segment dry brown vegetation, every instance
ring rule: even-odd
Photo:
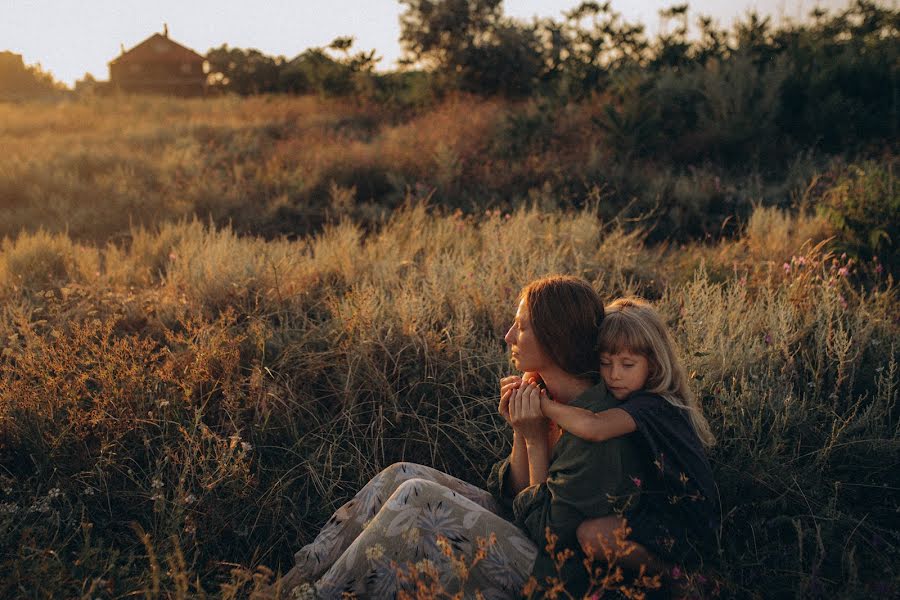
[[[312,538],[332,510],[381,469],[398,460],[424,462],[480,485],[491,461],[509,451],[508,432],[496,411],[496,380],[510,369],[502,341],[520,285],[548,272],[587,277],[606,298],[637,292],[657,302],[684,349],[692,382],[719,440],[711,455],[725,513],[718,552],[704,567],[697,593],[727,597],[868,597],[897,589],[898,391],[898,306],[893,280],[877,266],[834,251],[833,224],[812,211],[756,207],[733,238],[681,245],[648,244],[641,228],[601,217],[603,206],[564,210],[540,195],[514,209],[462,213],[424,202],[412,187],[394,211],[348,195],[348,182],[335,177],[346,164],[397,165],[421,178],[458,169],[451,182],[478,172],[479,132],[490,127],[503,105],[449,106],[405,124],[384,121],[379,134],[365,141],[359,123],[374,117],[349,104],[320,115],[316,99],[180,102],[132,99],[107,118],[104,103],[0,108],[9,158],[0,165],[3,245],[0,251],[0,597],[243,597],[289,567],[292,552]],[[318,186],[326,193],[316,232],[289,238],[271,235],[281,225],[278,198]],[[535,167],[517,163],[498,178]],[[259,224],[267,237],[242,235]],[[289,131],[285,138],[258,132]]]

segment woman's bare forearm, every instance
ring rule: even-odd
[[[513,447],[510,457],[509,484],[510,490],[514,496],[530,484],[530,472],[529,459],[527,447],[523,436],[515,432],[513,434]]]
[[[546,439],[536,441],[534,444],[526,444],[528,454],[529,472],[529,485],[537,485],[546,482],[548,476],[549,464],[549,454],[548,445]]]

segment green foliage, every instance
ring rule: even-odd
[[[438,79],[438,84],[448,88],[488,95],[524,96],[530,94],[536,81],[543,73],[544,59],[537,29],[502,17],[501,0],[402,0],[407,8],[401,16],[401,42],[407,63],[419,63],[432,69]]]
[[[896,277],[900,268],[900,195],[893,180],[894,161],[883,164],[875,162],[867,162],[850,166],[824,195],[819,208],[840,234],[839,245],[853,256],[867,261],[872,260],[886,266]]]
[[[278,90],[280,68],[284,61],[283,57],[272,58],[255,49],[228,48],[227,43],[218,48],[210,49],[207,54],[210,69],[209,74],[210,86],[214,89],[221,89],[244,95],[273,92]]]

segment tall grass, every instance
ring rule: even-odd
[[[0,129],[6,157],[0,167],[0,237],[42,229],[97,243],[128,240],[132,229],[195,216],[240,232],[267,236],[312,234],[342,214],[373,227],[410,195],[471,213],[488,209],[511,210],[522,202],[540,199],[549,208],[580,206],[589,195],[599,199],[604,218],[650,216],[648,233],[656,240],[734,233],[734,217],[748,218],[754,204],[787,206],[791,193],[799,193],[816,171],[842,173],[847,166],[804,152],[780,172],[761,175],[750,168],[729,169],[712,162],[683,167],[652,156],[621,158],[622,134],[608,128],[602,118],[612,99],[599,97],[563,106],[458,96],[421,111],[393,112],[381,106],[307,97],[267,96],[243,99],[176,100],[160,98],[93,98],[49,104],[0,104]]]
[[[644,234],[599,220],[595,210],[567,211],[533,208],[472,214],[433,210],[412,201],[373,228],[337,218],[313,236],[268,241],[195,220],[147,228],[134,226],[120,241],[98,246],[43,232],[7,239],[0,254],[0,465],[1,595],[21,597],[242,597],[290,566],[293,550],[310,541],[329,514],[380,469],[397,460],[421,461],[481,485],[491,462],[509,451],[509,432],[496,412],[496,379],[510,370],[502,341],[518,288],[533,277],[561,271],[587,277],[607,299],[624,293],[643,293],[658,302],[686,353],[691,379],[720,442],[711,456],[725,514],[717,556],[708,556],[706,593],[734,597],[865,597],[898,589],[896,507],[898,448],[898,313],[894,283],[885,277],[864,288],[857,284],[866,267],[828,251],[829,225],[823,218],[758,208],[740,236],[731,241],[669,249],[644,245]]]

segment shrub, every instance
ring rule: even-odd
[[[838,242],[843,249],[853,256],[866,261],[874,260],[884,265],[896,276],[900,265],[900,194],[896,188],[893,177],[894,161],[885,164],[870,161],[849,167],[823,196],[819,209],[840,235]]]

